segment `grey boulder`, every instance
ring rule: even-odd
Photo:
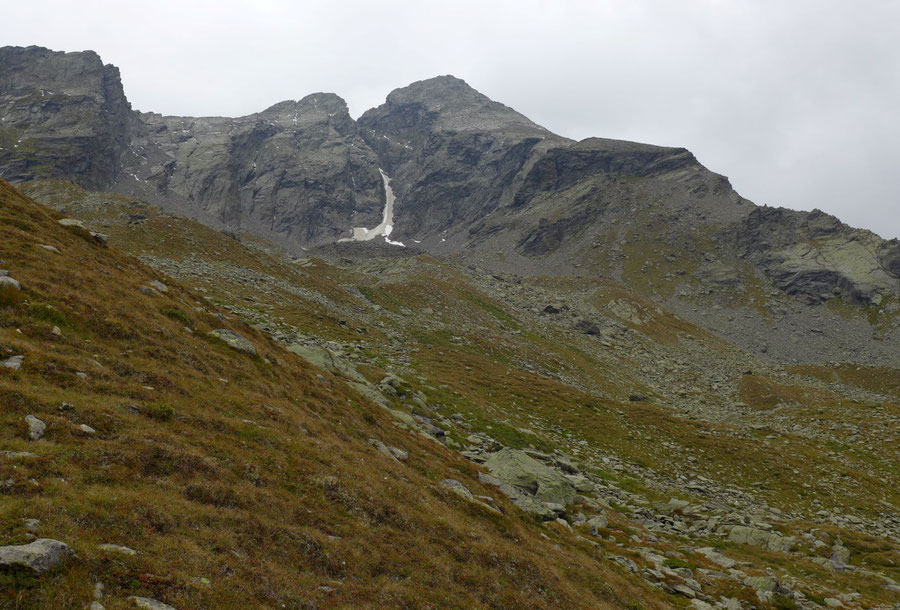
[[[599,529],[608,527],[608,520],[604,515],[600,514],[593,517],[587,521],[587,524],[590,529],[592,535],[597,536],[600,534]]]
[[[37,440],[43,437],[46,429],[46,425],[44,422],[33,415],[29,414],[24,418],[29,427],[29,438],[32,440]]]
[[[21,285],[18,281],[11,277],[7,276],[0,276],[0,287],[5,287],[10,286],[17,291],[21,289]]]
[[[474,496],[468,488],[459,481],[452,479],[445,479],[441,481],[441,486],[446,488],[467,500],[471,501],[475,501]]]
[[[66,544],[56,540],[43,538],[24,545],[0,546],[0,566],[10,569],[26,569],[38,574],[43,574],[56,567],[62,565],[74,556],[74,551]]]
[[[505,448],[488,456],[484,464],[492,474],[479,473],[479,477],[482,481],[496,486],[521,509],[543,520],[553,520],[565,513],[565,506],[576,497],[576,489],[563,473],[531,457],[522,451]]]
[[[24,360],[24,355],[16,355],[4,360],[0,363],[3,367],[8,368],[12,370],[19,370]]]
[[[209,335],[217,338],[223,341],[235,350],[240,351],[255,356],[257,353],[255,346],[247,339],[234,331],[227,329],[218,329],[210,331]]]

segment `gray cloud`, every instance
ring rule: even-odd
[[[354,116],[382,102],[390,89],[438,74],[455,74],[491,97],[513,107],[557,133],[576,139],[598,136],[689,147],[707,167],[729,176],[740,193],[760,204],[824,210],[887,237],[900,237],[900,121],[896,118],[900,102],[900,3],[881,1],[792,0],[592,1],[485,0],[361,2],[262,0],[251,2],[208,1],[135,3],[33,0],[5,7],[5,44],[37,44],[60,50],[93,49],[121,68],[127,95],[137,109],[184,115],[243,115],[317,91],[334,91],[346,99]]]

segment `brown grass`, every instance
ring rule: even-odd
[[[829,382],[839,382],[855,386],[873,392],[890,395],[900,400],[900,369],[891,367],[877,367],[862,365],[854,363],[845,363],[840,365],[830,366],[800,365],[790,368],[794,372],[801,375],[808,375]]]
[[[443,477],[457,478],[481,495],[497,493],[478,484],[474,467],[461,458],[393,425],[384,411],[361,398],[328,373],[315,370],[256,331],[211,308],[171,278],[162,277],[115,249],[103,249],[58,226],[55,215],[0,181],[0,256],[23,284],[23,301],[6,306],[0,319],[0,349],[27,356],[21,371],[0,370],[0,443],[8,450],[37,452],[39,458],[14,462],[0,457],[0,479],[14,481],[0,493],[0,543],[25,543],[24,518],[41,519],[39,535],[64,540],[76,550],[79,559],[69,568],[36,580],[0,580],[0,607],[81,608],[89,602],[92,583],[102,581],[107,589],[106,608],[119,608],[127,595],[148,595],[181,608],[312,607],[611,607],[639,600],[647,607],[663,606],[638,579],[613,570],[597,551],[574,543],[570,535],[537,526],[499,496],[504,517],[488,513],[436,485]],[[232,328],[254,342],[260,354],[254,359],[206,338],[207,331],[221,327]],[[365,442],[371,436],[410,450],[410,461],[400,465],[379,454]],[[23,417],[32,412],[48,424],[45,440],[27,442]],[[140,551],[134,558],[100,551],[99,543],[125,544]],[[171,288],[165,295],[140,290],[158,277]],[[82,422],[98,430],[93,438],[75,433]],[[180,318],[163,312],[179,310],[193,321],[192,333]],[[67,322],[60,337],[49,331],[59,319]],[[40,242],[56,244],[62,256],[37,247]]]

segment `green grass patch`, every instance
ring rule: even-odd
[[[32,303],[29,308],[29,314],[32,318],[50,323],[62,327],[67,327],[70,325],[68,319],[57,309],[51,305],[43,303]]]
[[[146,406],[144,414],[151,419],[158,421],[165,422],[172,420],[174,416],[175,412],[174,408],[170,405],[166,404],[154,404]]]
[[[186,314],[179,309],[174,307],[168,307],[166,308],[161,308],[160,312],[171,319],[181,323],[182,324],[187,327],[193,327],[193,320]]]

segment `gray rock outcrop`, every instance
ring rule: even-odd
[[[868,231],[850,228],[834,217],[817,210],[807,213],[778,208],[755,208],[743,222],[728,231],[743,256],[755,262],[780,289],[811,304],[818,304],[840,295],[858,304],[880,304],[885,297],[900,295],[900,244],[897,240],[887,241]]]
[[[734,526],[729,534],[728,540],[741,544],[745,544],[762,547],[774,551],[787,552],[791,550],[796,543],[795,537],[786,537],[776,532],[772,532],[747,526]]]
[[[127,168],[134,175],[128,189],[211,223],[263,235],[284,243],[310,245],[335,242],[354,226],[375,226],[380,220],[384,197],[378,158],[362,139],[343,99],[332,93],[315,93],[297,101],[284,101],[256,114],[238,118],[202,117],[171,117],[150,113],[140,114],[141,128],[132,141],[136,155]]]
[[[391,92],[383,105],[368,111],[360,117],[361,134],[384,162],[399,203],[395,211],[395,234],[400,238],[417,238],[440,248],[439,235],[446,229],[478,221],[495,208],[510,201],[527,168],[551,146],[564,144],[568,141],[539,126],[514,110],[490,99],[454,76],[441,76],[413,83]]]

